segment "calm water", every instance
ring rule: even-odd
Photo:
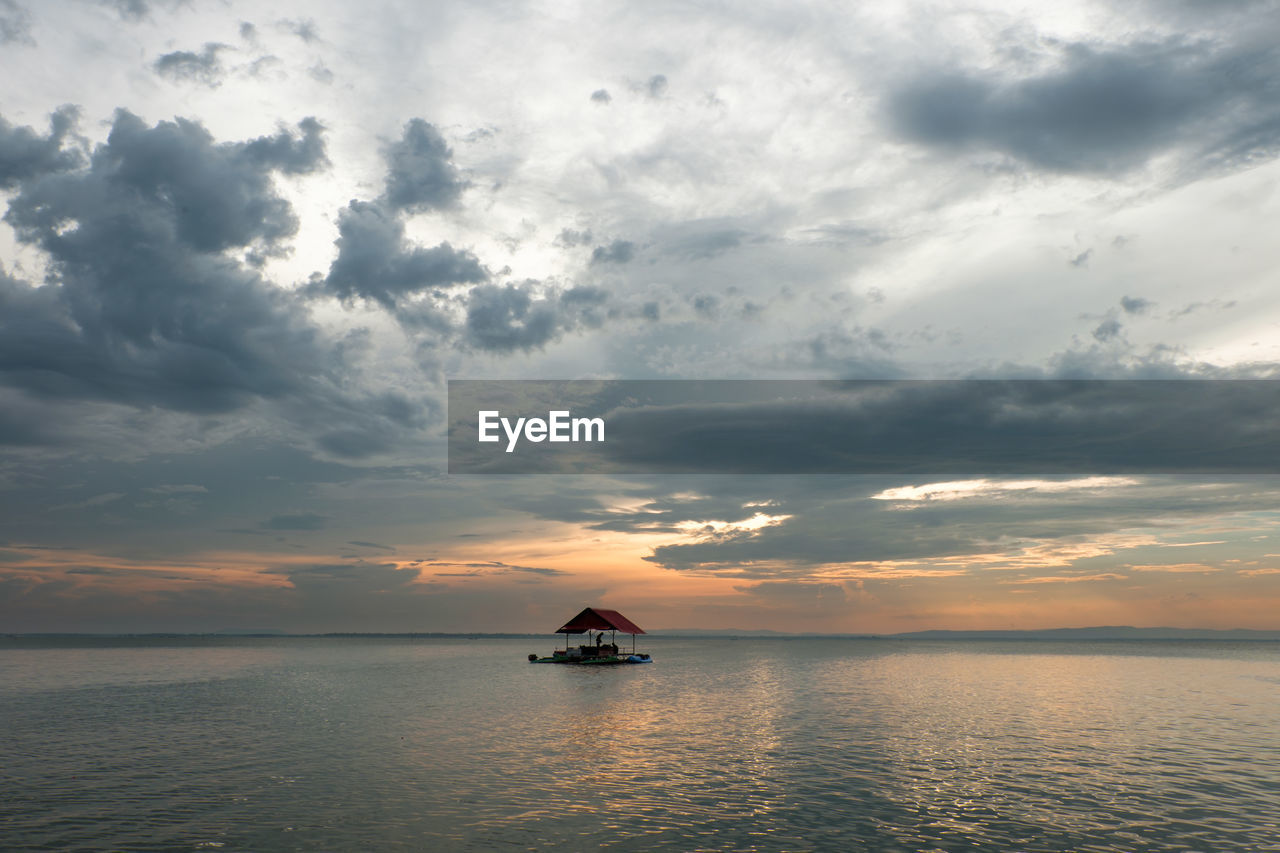
[[[1280,645],[1265,643],[1036,643],[780,639],[650,640],[654,665],[595,669],[528,665],[526,653],[549,651],[554,639],[306,639],[0,641],[0,849],[424,850],[1005,850],[1280,851]]]

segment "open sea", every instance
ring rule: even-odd
[[[1280,643],[1211,641],[1098,642],[640,638],[655,664],[597,668],[528,664],[528,652],[549,653],[556,638],[0,638],[0,850],[282,850],[971,851],[1280,851]]]

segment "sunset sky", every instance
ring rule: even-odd
[[[460,476],[446,473],[448,379],[1273,379],[1280,368],[1280,4],[1275,2],[981,3],[291,3],[185,0],[0,0],[0,611],[0,631],[550,631],[587,604],[616,608],[647,629],[730,628],[841,632],[1119,625],[1280,629],[1280,475],[1192,475],[1160,470],[915,475],[687,474]]]

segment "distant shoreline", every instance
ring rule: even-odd
[[[679,629],[651,632],[645,635],[645,639],[829,639],[852,640],[904,640],[1119,641],[1183,641],[1196,640],[1245,641],[1280,641],[1280,630],[1222,629],[1139,628],[1127,626],[1105,626],[1099,627],[1028,630],[931,630],[890,634],[814,633],[739,630]],[[0,633],[0,639],[290,639],[312,638],[497,639],[545,639],[550,633],[450,632],[350,632],[294,633],[274,630],[250,631],[227,630],[211,632],[146,632],[124,633],[89,632],[28,632]]]

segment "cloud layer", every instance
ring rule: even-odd
[[[1265,479],[1152,475],[1163,434],[1248,471],[1272,417],[1266,397],[1147,408],[1159,428],[1133,430],[1133,399],[1057,408],[1049,419],[975,393],[831,409],[828,429],[750,449],[736,440],[793,427],[795,412],[767,397],[734,409],[713,398],[631,413],[647,454],[678,469],[718,458],[814,469],[849,430],[872,430],[886,455],[953,449],[967,427],[1000,425],[1009,457],[1035,457],[1045,437],[1086,444],[1130,479],[1099,482],[1098,454],[1061,476],[1016,469],[914,471],[872,480],[833,476],[458,479],[444,476],[445,379],[1273,379],[1280,362],[1273,191],[1280,179],[1277,2],[1091,4],[1014,9],[994,2],[852,7],[837,3],[570,9],[553,18],[532,5],[363,6],[326,2],[266,12],[250,3],[0,1],[0,72],[10,81],[0,125],[0,582],[6,590],[0,627],[137,626],[166,606],[186,624],[271,623],[278,612],[311,629],[427,628],[499,610],[534,627],[564,599],[638,599],[676,625],[692,600],[726,623],[762,613],[780,627],[1037,627],[1089,620],[1256,626],[1277,610],[1273,486]],[[720,417],[733,429],[675,444],[652,437]]]

